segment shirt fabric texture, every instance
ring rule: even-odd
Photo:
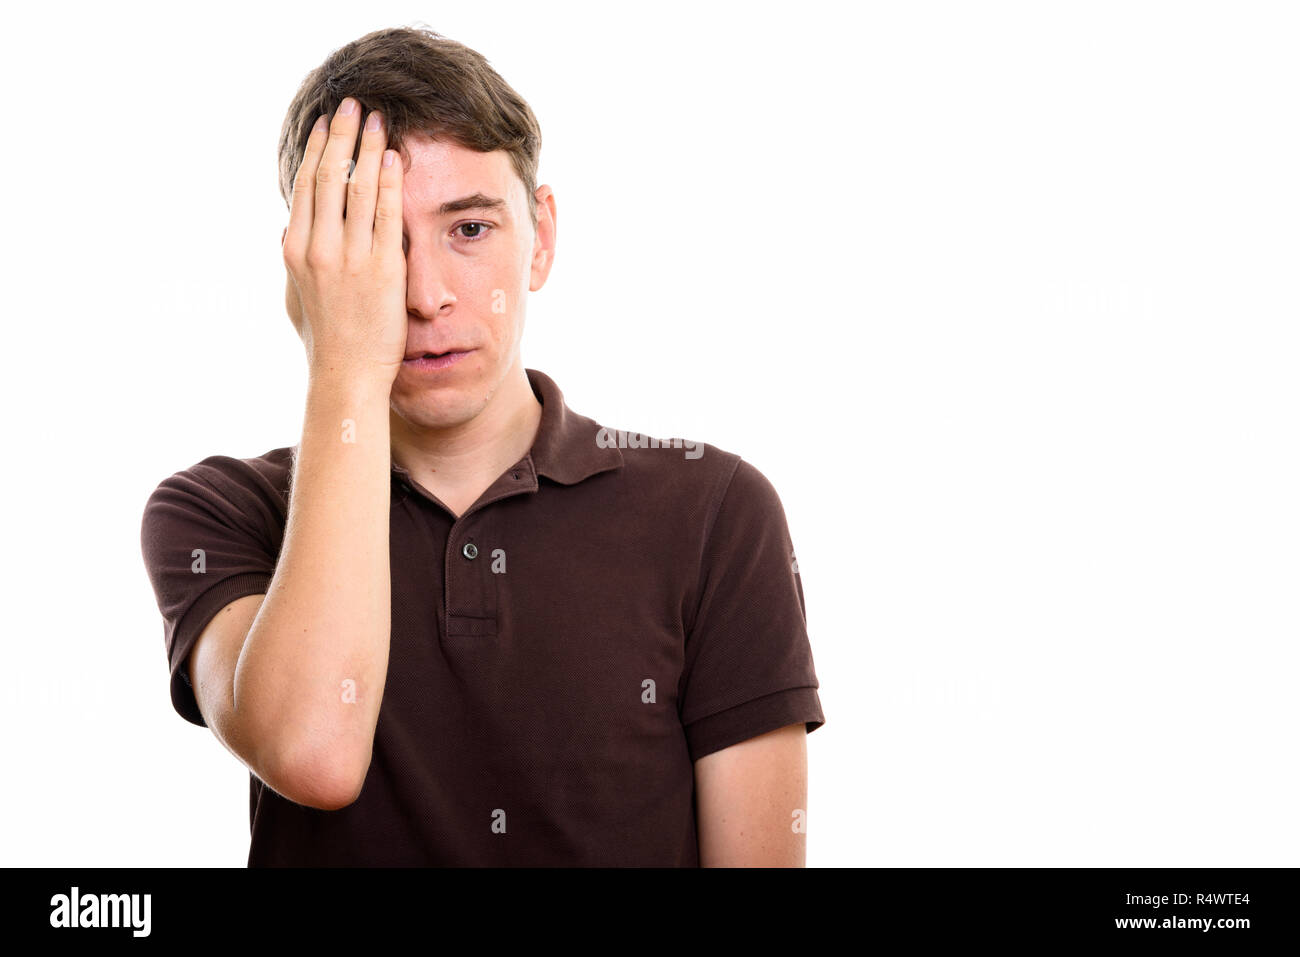
[[[794,551],[782,505],[770,481],[740,456],[701,442],[692,448],[608,429],[570,410],[552,379],[530,368],[526,376],[544,408],[530,453],[503,474],[458,518],[401,468],[392,464],[390,544],[392,615],[388,668],[369,769],[358,801],[335,812],[309,808],[287,800],[250,773],[250,866],[699,866],[693,762],[704,755],[800,721],[810,733],[824,723]],[[145,504],[141,549],[163,620],[173,708],[191,723],[205,726],[188,679],[188,657],[202,630],[230,601],[268,591],[285,531],[295,445],[250,458],[210,457],[162,481]]]

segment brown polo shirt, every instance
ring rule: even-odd
[[[783,726],[804,721],[809,732],[824,724],[794,550],[778,494],[762,474],[738,456],[710,445],[667,441],[609,429],[570,410],[550,377],[526,370],[543,410],[533,447],[458,518],[394,463],[391,490],[392,627],[388,669],[369,771],[357,802],[333,812],[290,802],[250,774],[251,865],[698,866],[693,762],[702,756]],[[268,591],[286,525],[293,447],[247,459],[213,456],[164,480],[147,501],[142,524],[142,550],[163,619],[174,707],[186,720],[204,725],[188,680],[187,658],[199,634],[222,607],[241,597]]]

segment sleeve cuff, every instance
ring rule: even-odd
[[[691,761],[762,734],[803,721],[809,734],[825,722],[816,686],[788,689],[761,697],[694,721],[684,727]]]

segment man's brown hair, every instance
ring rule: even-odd
[[[374,31],[336,50],[304,79],[286,114],[279,141],[279,175],[281,196],[290,207],[293,184],[312,126],[322,113],[331,118],[344,97],[351,96],[360,103],[362,121],[371,110],[379,110],[385,118],[389,147],[397,150],[404,163],[410,160],[403,141],[412,134],[450,140],[467,149],[483,152],[505,150],[524,188],[533,225],[537,225],[536,182],[541,140],[540,126],[528,104],[506,83],[481,54],[428,28],[407,26]],[[359,139],[353,155],[354,161],[360,150]]]

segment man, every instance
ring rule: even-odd
[[[570,410],[550,377],[521,365],[526,293],[542,288],[553,262],[556,208],[551,188],[534,184],[541,136],[531,109],[477,53],[428,31],[406,28],[374,32],[335,52],[306,78],[287,115],[281,142],[281,189],[291,212],[283,237],[287,310],[306,348],[310,376],[301,442],[248,460],[215,455],[163,481],[145,506],[141,546],[164,620],[173,705],[184,718],[208,728],[250,771],[251,865],[428,865],[803,866],[806,828],[806,734],[823,724],[794,553],[777,492],[754,467],[718,447],[610,430]]]

